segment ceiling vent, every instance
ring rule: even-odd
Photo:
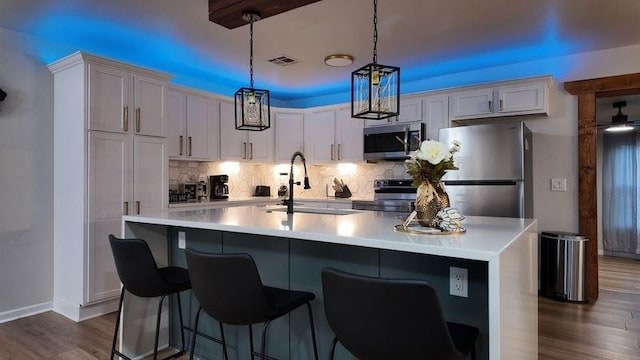
[[[286,66],[294,64],[299,62],[299,61],[291,57],[285,55],[274,58],[268,60],[268,61],[274,64],[282,66]]]

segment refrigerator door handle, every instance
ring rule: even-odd
[[[404,139],[404,148],[405,154],[409,155],[409,143],[408,145],[409,137],[409,127],[407,127],[405,128]]]

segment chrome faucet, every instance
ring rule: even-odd
[[[294,188],[293,190],[294,185],[300,185],[300,182],[294,182],[293,168],[294,162],[296,157],[300,157],[303,163],[304,169],[304,189],[310,189],[309,179],[307,174],[306,161],[303,152],[297,151],[291,156],[291,164],[289,176],[289,198],[290,199],[286,200],[287,204],[287,214],[294,214],[293,208],[294,198]]]

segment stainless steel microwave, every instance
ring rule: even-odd
[[[387,125],[373,127],[364,128],[364,160],[369,161],[398,160],[402,160],[408,158],[410,152],[419,149],[421,142],[425,140],[425,127],[424,123],[409,123],[405,124]]]

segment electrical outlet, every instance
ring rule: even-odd
[[[468,270],[465,268],[450,267],[450,295],[464,297],[468,297]]]
[[[184,231],[179,231],[178,234],[178,248],[181,249],[185,249],[186,247],[186,235]]]

